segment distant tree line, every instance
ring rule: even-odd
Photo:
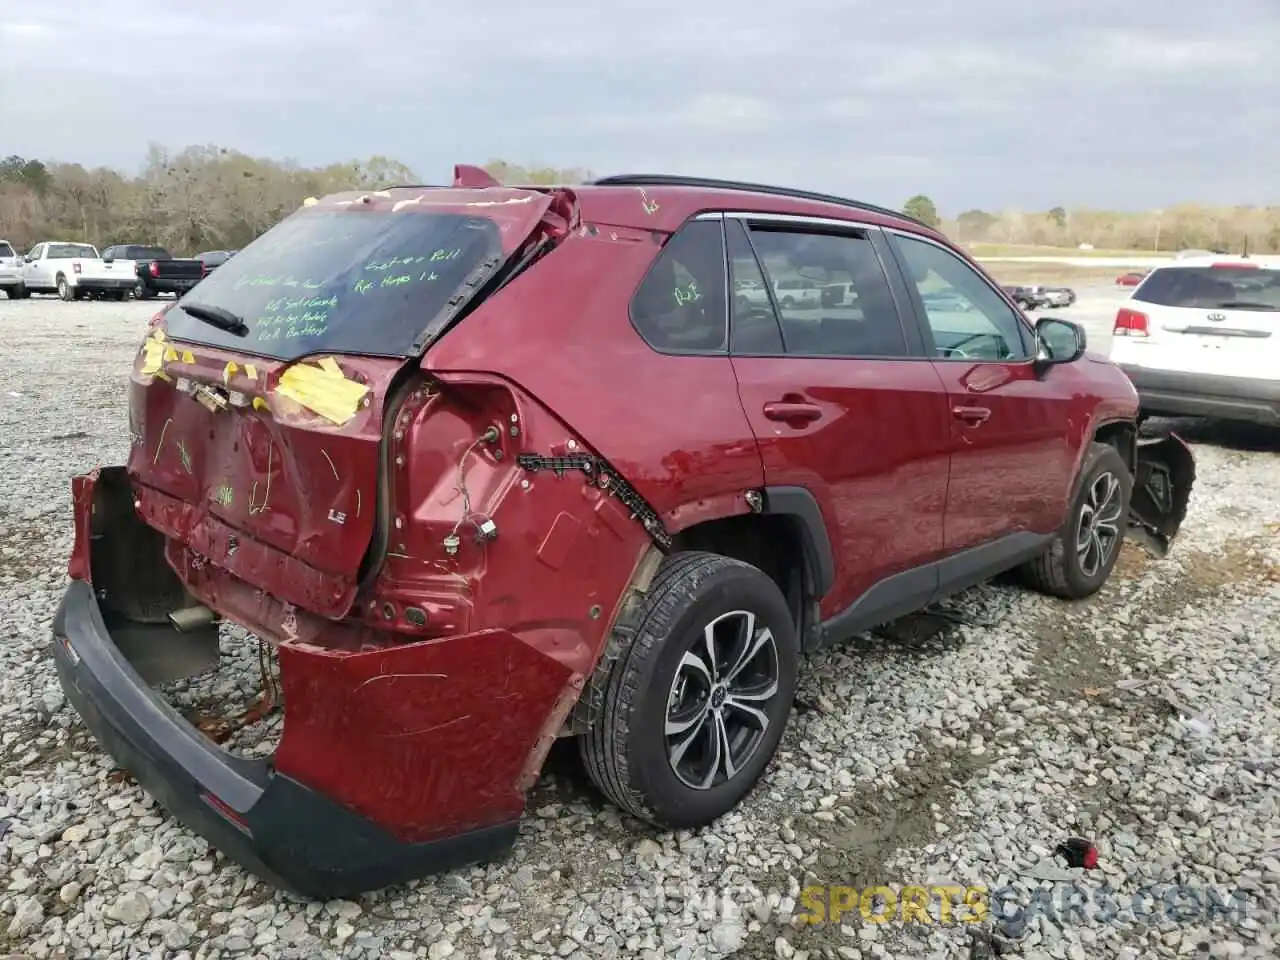
[[[1008,208],[994,213],[979,209],[966,210],[953,218],[941,218],[931,198],[919,194],[905,202],[902,211],[940,229],[961,244],[988,243],[1072,247],[1088,244],[1097,249],[1137,250],[1167,253],[1185,249],[1222,249],[1238,254],[1247,242],[1252,253],[1280,253],[1280,206],[1210,207],[1187,202],[1161,210],[1132,212],[1056,207],[1042,213]]]
[[[0,236],[23,250],[44,239],[84,241],[101,246],[129,242],[162,244],[178,254],[242,247],[299,206],[308,197],[349,189],[372,189],[393,184],[423,182],[407,165],[383,156],[314,168],[254,156],[207,144],[173,152],[153,145],[139,173],[132,176],[113,169],[11,156],[0,160]],[[1046,212],[968,210],[951,219],[941,216],[931,198],[919,194],[905,202],[903,211],[937,227],[962,244],[979,242],[1072,246],[1087,243],[1099,248],[1171,251],[1194,247],[1239,250],[1247,236],[1251,252],[1280,252],[1280,207],[1211,207],[1183,204],[1160,211],[1134,213],[1057,207]],[[503,183],[580,183],[592,178],[588,170],[522,166],[495,159],[484,166]]]
[[[157,243],[180,255],[212,249],[240,249],[311,197],[351,189],[374,189],[390,185],[424,183],[408,166],[383,156],[314,168],[252,156],[217,146],[192,146],[175,153],[152,146],[140,173],[133,177],[106,167],[88,169],[79,164],[43,161],[13,155],[0,160],[0,237],[24,252],[36,243],[52,239],[89,242],[101,247],[119,243]],[[580,182],[590,176],[586,171],[520,167],[501,160],[486,166],[500,181],[534,183]]]

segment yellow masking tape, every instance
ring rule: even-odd
[[[299,404],[309,410],[339,425],[344,424],[355,415],[369,388],[345,377],[336,363],[329,357],[317,366],[305,363],[299,363],[289,368],[281,377],[275,392]]]
[[[229,361],[226,365],[223,372],[223,377],[224,383],[229,383],[231,377],[237,372],[238,368],[237,364],[233,361]]]
[[[184,351],[182,355],[182,359],[183,363],[188,364],[195,364],[195,358],[193,354],[189,351]]]
[[[253,407],[255,410],[264,411],[270,409],[264,398],[260,397],[254,397],[253,402]]]
[[[175,362],[179,360],[179,354],[171,345],[164,350],[163,358],[167,362]]]
[[[246,377],[251,380],[257,381],[257,374],[256,367],[251,364],[247,364],[244,369]]]
[[[164,351],[163,343],[156,339],[149,339],[144,342],[144,362],[140,372],[144,376],[157,374],[160,370]]]

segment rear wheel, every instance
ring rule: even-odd
[[[1082,599],[1095,593],[1104,585],[1116,563],[1126,531],[1133,478],[1117,450],[1108,444],[1095,442],[1091,446],[1081,471],[1080,480],[1065,522],[1046,553],[1024,565],[1022,571],[1029,584],[1039,591],[1065,599]]]
[[[777,585],[761,570],[739,561],[708,553],[690,552],[673,554],[663,564],[649,590],[632,643],[608,673],[601,715],[578,743],[588,774],[604,795],[623,810],[646,821],[669,828],[701,827],[733,809],[755,786],[776,751],[794,700],[798,645],[791,613]]]
[[[75,291],[71,288],[64,275],[58,274],[56,281],[56,287],[59,298],[64,301],[70,301],[75,299]]]
[[[155,295],[142,283],[138,281],[133,290],[133,295],[135,299],[142,300],[150,300]]]

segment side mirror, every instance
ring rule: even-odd
[[[1087,340],[1085,331],[1082,326],[1071,321],[1050,317],[1042,317],[1036,323],[1035,330],[1036,338],[1036,363],[1042,367],[1075,362],[1082,357],[1087,348]]]
[[[23,259],[25,263],[31,263],[35,262],[35,258],[30,254],[27,254]]]

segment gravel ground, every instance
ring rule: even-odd
[[[1103,958],[1275,956],[1280,946],[1274,905],[1280,881],[1277,755],[1280,631],[1279,436],[1203,425],[1178,425],[1195,444],[1200,483],[1175,554],[1159,563],[1128,547],[1109,587],[1090,602],[1066,606],[996,582],[956,599],[971,622],[941,625],[916,618],[816,658],[802,678],[800,702],[775,765],[743,808],[709,830],[670,836],[645,831],[596,799],[566,749],[555,753],[532,797],[520,841],[507,860],[342,902],[303,903],[259,884],[178,825],[107,761],[64,702],[44,650],[70,547],[69,476],[126,456],[126,373],[152,304],[73,304],[37,299],[0,304],[6,375],[0,389],[0,827],[0,954],[37,957],[538,957],[950,958],[988,956]],[[838,922],[804,925],[803,888],[813,885],[983,885],[1043,907],[1000,922],[868,923],[854,909]],[[257,652],[230,630],[224,644],[230,669],[172,694],[189,705],[247,700],[257,690]],[[1157,912],[1144,897],[1180,887],[1242,897],[1242,912],[1213,917],[1182,895],[1178,911]],[[1099,286],[1071,311],[1102,350],[1118,293]],[[1051,857],[1058,842],[1075,835],[1093,838],[1102,857],[1097,870],[1067,869]],[[1102,889],[1118,894],[1119,915],[1098,915]],[[1071,890],[1092,907],[1063,911]]]

